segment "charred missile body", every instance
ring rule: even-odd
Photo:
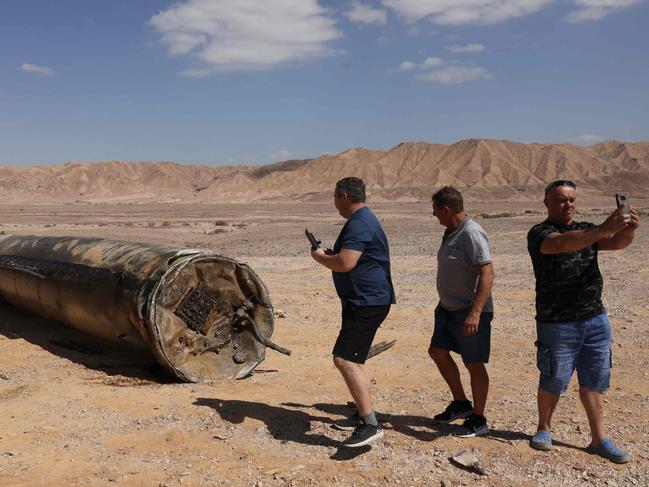
[[[176,249],[164,246],[91,238],[62,237],[0,236],[0,296],[16,307],[68,325],[95,336],[136,347],[148,348],[165,368],[180,379],[191,382],[231,380],[245,376],[265,358],[265,347],[271,347],[283,353],[291,353],[269,341],[274,328],[273,308],[266,287],[250,267],[233,259],[209,251]]]

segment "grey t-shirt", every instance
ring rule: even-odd
[[[477,286],[478,274],[474,267],[491,263],[491,258],[488,239],[486,233],[481,226],[468,217],[467,216],[453,232],[446,231],[437,254],[438,265],[437,274],[437,289],[441,304],[446,310],[456,310],[468,308],[472,305]],[[482,311],[487,312],[493,312],[493,301],[490,295]]]

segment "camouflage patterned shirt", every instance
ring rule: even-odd
[[[573,222],[568,226],[547,220],[531,228],[528,234],[528,249],[532,262],[536,279],[536,320],[543,323],[569,322],[588,319],[604,311],[601,298],[603,283],[597,260],[598,249],[596,244],[577,251],[557,254],[542,254],[539,249],[546,236],[551,233],[560,233],[591,228],[595,224],[584,222]]]

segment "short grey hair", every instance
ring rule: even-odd
[[[340,180],[336,183],[335,193],[339,195],[345,192],[352,203],[362,203],[366,201],[365,185],[362,179],[355,177],[347,177]]]

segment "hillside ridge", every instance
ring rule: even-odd
[[[574,180],[582,190],[595,192],[616,191],[636,192],[649,190],[649,142],[622,142],[609,140],[587,147],[568,144],[521,143],[504,140],[471,138],[447,145],[418,141],[404,142],[384,151],[355,147],[333,155],[327,154],[307,159],[294,159],[258,166],[228,166],[186,165],[173,162],[141,162],[107,161],[91,163],[80,161],[47,166],[26,167],[0,166],[0,201],[88,201],[93,202],[119,200],[140,201],[199,201],[232,202],[267,200],[322,200],[330,198],[335,181],[346,176],[359,176],[366,181],[368,195],[379,201],[426,201],[434,189],[448,184],[483,200],[534,198],[550,180],[562,178]]]

